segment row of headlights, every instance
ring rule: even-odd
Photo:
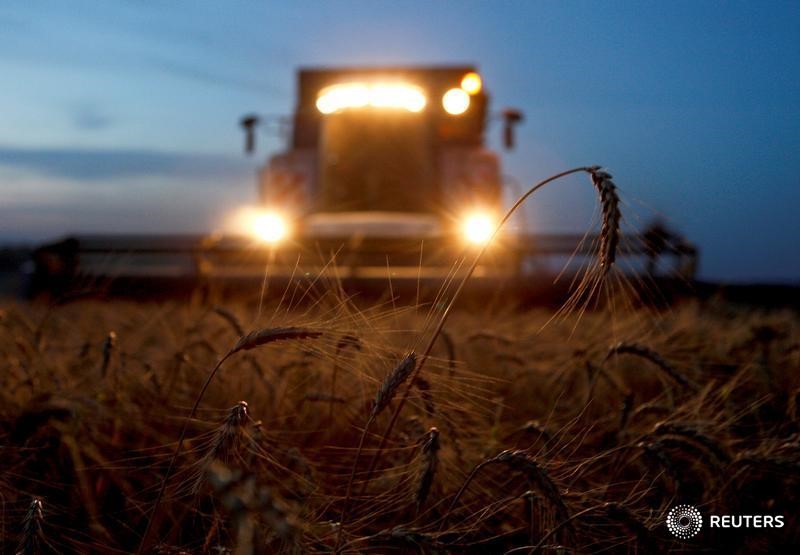
[[[349,82],[331,85],[322,89],[319,93],[316,102],[317,109],[323,114],[333,114],[349,108],[386,108],[401,109],[414,113],[422,111],[427,103],[427,98],[422,88],[411,84],[395,82]],[[441,100],[443,109],[450,115],[459,115],[465,113],[469,108],[472,96],[478,94],[482,88],[482,81],[478,73],[469,72],[462,77],[459,87],[451,88],[444,93]]]
[[[251,231],[258,240],[268,244],[277,244],[289,237],[291,228],[288,219],[275,212],[260,212],[251,218]],[[461,226],[461,234],[468,243],[479,245],[487,243],[492,237],[495,231],[497,224],[496,220],[487,213],[476,212],[469,214],[463,218]]]

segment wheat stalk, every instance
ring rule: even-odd
[[[424,438],[422,448],[423,466],[415,496],[417,508],[418,513],[428,497],[438,465],[438,452],[440,448],[439,437],[439,431],[436,427],[432,427]]]
[[[731,456],[723,446],[701,430],[697,425],[688,423],[676,422],[660,422],[655,427],[653,431],[653,435],[674,435],[683,437],[700,445],[717,458],[719,462],[726,464],[731,461]]]
[[[653,539],[649,528],[635,516],[631,510],[619,503],[614,502],[610,502],[605,505],[606,515],[612,520],[616,521],[623,525],[628,531],[636,536],[638,546],[648,553],[653,553],[657,552],[656,545]]]
[[[425,378],[418,374],[413,384],[419,392],[424,406],[425,411],[430,418],[435,414],[435,406],[431,392],[431,385]]]
[[[333,430],[334,400],[336,397],[336,386],[337,376],[339,369],[339,356],[344,349],[350,347],[358,351],[362,351],[362,345],[360,340],[357,336],[350,334],[345,334],[338,341],[335,348],[333,369],[331,373],[330,390],[330,396],[331,401],[329,405],[329,412],[328,417],[331,434]]]
[[[103,359],[101,369],[101,376],[104,377],[106,376],[109,366],[111,358],[116,342],[117,336],[114,331],[110,331],[103,344]]]
[[[359,441],[347,486],[341,514],[335,549],[337,552],[343,535],[345,522],[347,517],[351,493],[357,467],[363,448],[366,435],[373,421],[382,412],[395,396],[398,390],[413,372],[416,365],[416,354],[412,351],[405,356],[387,375],[378,390],[371,410]]]
[[[238,336],[244,336],[245,332],[238,319],[234,313],[227,309],[223,307],[219,306],[215,306],[212,310],[216,314],[226,321],[236,334]]]
[[[648,458],[655,462],[666,471],[666,475],[672,480],[675,490],[680,489],[681,483],[680,478],[681,474],[675,466],[672,460],[665,452],[663,444],[658,441],[649,442],[643,441],[637,444],[643,451]]]
[[[147,546],[151,530],[167,485],[179,453],[182,448],[188,428],[188,424],[195,416],[200,403],[211,382],[224,362],[237,352],[252,349],[278,341],[296,339],[316,338],[322,335],[321,331],[297,327],[279,327],[256,330],[240,338],[234,346],[224,355],[220,359],[208,375],[197,396],[190,412],[184,423],[175,449],[172,454],[170,461],[146,525],[141,541],[136,554],[141,555]]]
[[[411,549],[420,553],[437,553],[447,551],[432,535],[398,526],[389,530],[383,531],[368,538],[373,543],[378,543],[382,544],[389,543],[395,547],[394,551],[402,552],[404,553]]]
[[[591,174],[593,183],[600,193],[600,199],[603,206],[605,238],[601,243],[600,262],[604,264],[602,278],[606,275],[615,260],[620,219],[619,210],[619,201],[616,191],[616,187],[611,180],[611,176],[602,171],[598,165],[571,169],[549,177],[539,182],[520,197],[508,211],[496,227],[491,236],[481,247],[442,313],[411,378],[411,382],[406,388],[381,438],[379,445],[374,454],[364,482],[366,486],[370,479],[408,397],[411,386],[428,359],[436,341],[441,334],[456,301],[474,272],[487,249],[504,225],[531,195],[548,184],[568,175],[583,172]]]
[[[557,510],[560,519],[569,520],[569,512],[555,483],[546,471],[527,452],[520,450],[505,450],[495,456],[476,465],[463,484],[452,501],[442,519],[440,530],[446,525],[449,516],[459,500],[477,474],[488,465],[497,464],[504,464],[515,470],[523,473],[532,485],[535,485]]]
[[[639,357],[648,360],[654,364],[673,380],[684,387],[695,389],[693,383],[684,375],[678,371],[658,353],[650,348],[638,343],[628,342],[620,342],[610,348],[605,358],[605,361],[616,355],[627,354]]]

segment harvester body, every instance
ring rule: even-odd
[[[546,257],[591,256],[592,236],[528,234],[524,229],[494,231],[503,214],[503,182],[498,155],[485,146],[486,129],[491,119],[488,94],[474,66],[456,66],[322,69],[303,69],[298,72],[297,99],[286,150],[270,157],[258,174],[258,206],[247,236],[104,235],[72,236],[40,248],[34,254],[33,292],[44,290],[58,294],[87,286],[125,292],[186,291],[199,284],[260,284],[327,277],[362,288],[370,283],[384,289],[388,283],[434,281],[435,288],[469,266],[469,261],[487,241],[492,240],[472,278],[493,288],[504,280],[519,292],[533,283],[552,283],[528,279],[532,261]],[[659,253],[670,255],[693,271],[695,248],[682,241],[664,241]],[[504,123],[504,142],[508,148],[514,144],[513,126],[523,119],[520,111],[508,108],[496,114]],[[624,241],[617,255],[647,256],[653,252],[644,241]],[[242,119],[250,151],[259,118],[251,115]]]
[[[452,67],[305,69],[298,73],[298,96],[288,148],[270,159],[259,175],[259,197],[264,207],[284,218],[291,233],[277,249],[291,250],[291,245],[323,244],[348,253],[338,258],[344,272],[356,271],[362,276],[376,272],[386,277],[387,256],[395,277],[407,273],[418,278],[419,272],[439,274],[453,259],[453,253],[465,247],[465,219],[479,217],[495,223],[502,207],[502,189],[499,157],[483,144],[488,115],[488,96],[482,85],[472,86],[467,93],[462,84],[465,80],[480,78],[473,66]],[[446,106],[445,95],[458,94],[467,106]],[[373,267],[373,253],[381,253],[380,269]],[[507,273],[513,263],[510,259],[502,267]],[[427,256],[421,243],[430,243]]]

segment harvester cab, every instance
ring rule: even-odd
[[[499,157],[485,146],[489,97],[479,74],[473,66],[306,69],[298,71],[298,96],[288,148],[270,159],[259,175],[259,196],[265,212],[256,220],[255,230],[267,243],[304,245],[326,243],[348,261],[344,267],[363,276],[375,270],[385,278],[387,255],[397,278],[405,267],[416,278],[421,268],[426,272],[447,271],[447,262],[452,262],[454,247],[481,244],[489,239],[501,215],[503,197]],[[375,269],[369,259],[370,243],[384,258]],[[508,109],[507,128],[521,120],[521,113]],[[421,243],[426,241],[429,252],[420,266]]]

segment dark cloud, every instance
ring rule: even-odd
[[[166,176],[171,177],[204,178],[225,178],[240,177],[252,172],[252,162],[230,156],[137,149],[45,148],[29,149],[4,146],[0,146],[0,165],[25,169],[47,176],[80,180],[95,180],[128,177]]]

